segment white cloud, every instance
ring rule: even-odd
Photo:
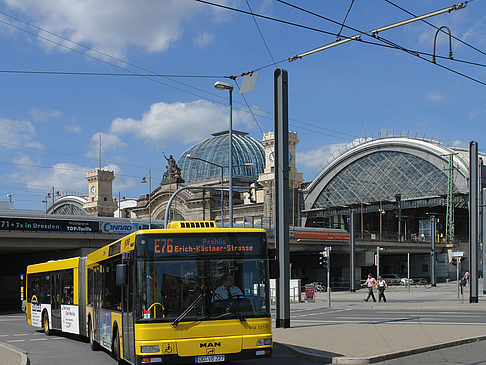
[[[340,144],[336,144],[326,145],[314,150],[309,151],[305,152],[297,152],[297,164],[313,168],[320,166],[324,162],[337,150],[341,147],[345,145],[345,142]]]
[[[434,102],[438,102],[444,100],[445,100],[445,96],[442,94],[438,92],[430,92],[426,94],[426,99],[429,101]]]
[[[23,155],[18,157],[13,161],[19,165],[19,169],[9,176],[20,183],[25,183],[28,189],[37,190],[44,187],[47,189],[53,186],[61,192],[65,191],[83,193],[88,194],[88,184],[86,180],[86,173],[93,168],[64,162],[57,163],[49,168],[32,168],[32,165],[38,165],[39,161],[33,161],[30,156]],[[102,169],[114,171],[115,175],[115,179],[113,183],[113,193],[115,196],[117,191],[123,191],[135,187],[136,183],[133,179],[124,177],[119,166],[112,164],[108,165],[104,165]]]
[[[118,118],[114,120],[111,125],[110,132],[117,135],[125,134],[129,133],[140,139],[146,140],[159,143],[164,142],[175,141],[187,144],[195,142],[207,137],[211,133],[228,129],[228,110],[225,106],[201,100],[192,102],[188,103],[179,102],[171,104],[161,102],[152,104],[149,110],[143,114],[140,120],[129,118]],[[248,113],[233,111],[233,122],[235,127],[239,124],[244,124],[248,127],[250,122]]]
[[[365,138],[361,137],[355,139],[348,143],[339,143],[335,144],[325,145],[317,149],[305,152],[297,152],[297,163],[306,167],[314,168],[327,164],[324,162],[329,162],[328,159],[332,156],[337,157],[353,146],[373,139],[370,137]],[[341,149],[346,146],[350,147],[347,149]]]
[[[16,145],[22,145],[28,143],[34,143],[32,137],[36,134],[36,130],[30,122],[26,121],[13,120],[4,118],[0,118],[0,130],[2,131],[2,135],[0,137],[0,146],[6,148],[14,148],[19,147]]]
[[[208,44],[214,41],[215,37],[213,34],[210,34],[206,32],[202,33],[201,33],[194,37],[193,40],[194,43],[197,47],[202,48]]]
[[[101,2],[94,0],[73,1],[59,0],[42,1],[32,0],[5,0],[8,6],[29,16],[35,24],[53,33],[61,35],[78,43],[90,45],[99,50],[117,57],[124,57],[126,50],[129,46],[137,46],[143,48],[149,52],[158,52],[166,50],[171,44],[179,38],[182,32],[181,22],[187,21],[200,9],[205,9],[192,0],[165,0],[161,1],[141,0],[122,1],[116,0],[105,0]],[[42,32],[42,36],[70,47],[77,47],[72,43]],[[52,44],[45,42],[45,47],[56,47]]]
[[[101,138],[102,158],[105,153],[111,151],[119,149],[125,147],[127,144],[121,141],[120,138],[115,135],[106,133],[101,133]],[[99,158],[100,137],[100,133],[95,133],[91,138],[89,151],[87,153],[87,157],[94,158]]]
[[[74,133],[80,133],[81,131],[81,127],[79,125],[73,124],[68,124],[70,125],[66,125],[64,128],[67,132]]]
[[[454,147],[463,148],[468,148],[468,143],[463,141],[458,140],[454,140],[452,143],[453,148]]]
[[[482,44],[486,43],[484,41],[486,37],[485,24],[486,20],[486,16],[485,16],[478,20],[466,31],[464,33],[460,38],[465,41],[470,42],[477,44]]]
[[[469,119],[472,120],[476,118],[480,115],[480,112],[478,111],[471,111],[469,114]]]
[[[36,108],[33,108],[30,112],[31,117],[32,116],[33,120],[41,122],[45,122],[51,119],[55,118],[59,118],[62,114],[60,111],[56,110],[48,109],[49,110],[44,110]]]

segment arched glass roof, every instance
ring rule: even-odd
[[[340,171],[322,190],[312,208],[323,208],[345,206],[362,202],[370,202],[388,199],[395,200],[395,194],[401,194],[401,200],[422,197],[426,197],[447,194],[447,171],[443,171],[424,159],[408,153],[391,151],[378,151],[365,156],[355,161]]]
[[[221,179],[221,165],[223,168],[223,173],[226,178],[229,174],[229,155],[228,151],[229,141],[229,131],[212,134],[212,136],[186,150],[178,159],[177,164],[181,169],[182,177],[186,183],[191,183],[208,180]],[[247,179],[253,181],[258,180],[258,174],[264,171],[265,155],[262,143],[242,132],[237,131],[233,131],[232,141],[233,163],[233,178]],[[187,158],[188,155],[212,162],[214,165],[208,163],[200,160],[196,160]],[[250,166],[247,164],[255,164]]]

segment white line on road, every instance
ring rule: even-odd
[[[30,341],[47,341],[47,339],[45,338],[41,338],[43,339],[30,339]]]
[[[23,342],[26,340],[21,339],[23,340],[13,340],[5,341],[8,343],[19,342]]]
[[[17,337],[15,336],[27,336],[31,334],[15,334],[11,336]]]
[[[352,320],[348,321],[344,320],[312,320],[296,319],[292,322],[311,323],[319,323],[326,324],[324,323],[351,324],[378,324],[383,325],[398,324],[398,323],[394,322],[386,323],[380,323],[380,320],[368,320],[364,319],[360,320]],[[401,325],[411,324],[432,325],[457,325],[464,326],[471,325],[475,326],[484,325],[484,324],[473,323],[453,322],[442,322],[424,321],[412,319],[408,319],[399,323]]]

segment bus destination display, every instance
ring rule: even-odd
[[[264,242],[263,236],[258,234],[244,235],[240,234],[236,235],[227,234],[221,235],[210,235],[206,237],[202,237],[198,235],[193,236],[182,234],[180,235],[165,235],[157,237],[151,235],[147,235],[141,238],[139,247],[148,250],[149,254],[154,257],[167,256],[184,256],[217,255],[261,255]]]

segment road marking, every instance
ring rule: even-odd
[[[27,336],[30,334],[15,334],[13,335],[14,337],[19,336]]]
[[[47,341],[47,339],[45,338],[41,338],[43,339],[30,339],[30,341]]]
[[[24,342],[26,340],[21,339],[23,340],[13,340],[5,341],[8,343],[20,342]]]
[[[50,339],[54,340],[64,340],[67,338],[59,337],[54,337]]]
[[[8,337],[10,335],[0,335],[0,337]]]
[[[407,324],[412,324],[417,325],[415,324],[426,325],[456,325],[465,326],[463,325],[476,326],[482,325],[484,324],[473,323],[451,322],[441,322],[423,321],[412,319],[408,319],[403,321],[399,323],[395,323],[395,321],[390,322],[382,324],[380,320],[368,320],[364,319],[360,321],[354,320],[349,321],[343,320],[313,320],[295,319],[294,322],[309,323],[327,323],[348,324],[346,323],[353,324],[372,324],[374,325],[379,324],[383,325],[398,324],[402,325]]]

